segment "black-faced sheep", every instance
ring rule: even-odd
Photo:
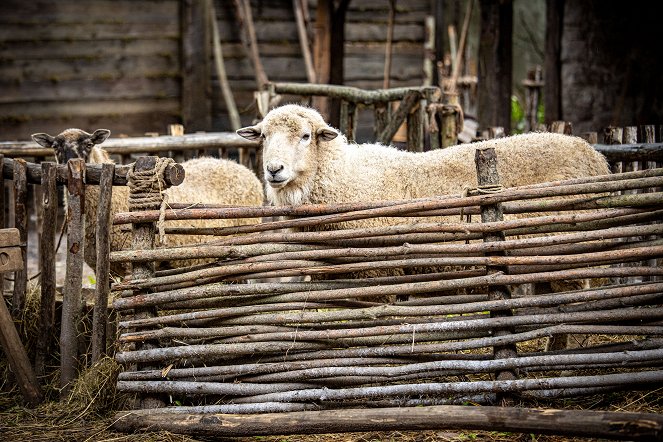
[[[474,157],[476,149],[494,146],[498,160],[498,173],[503,187],[510,187],[575,178],[609,174],[607,160],[581,138],[551,133],[532,133],[421,153],[413,153],[378,144],[349,144],[344,136],[328,125],[316,110],[298,105],[285,105],[271,110],[258,125],[237,130],[238,134],[248,139],[262,141],[265,190],[268,201],[275,205],[288,205],[409,199],[461,193],[465,187],[477,186],[477,178]],[[336,228],[372,227],[407,222],[402,219],[384,217],[339,223]],[[325,229],[333,228],[326,224]]]
[[[263,193],[261,183],[252,171],[237,163],[228,160],[205,157],[184,162],[185,178],[181,185],[169,188],[165,191],[169,203],[177,202],[213,204],[239,206],[260,206],[263,202]],[[33,140],[42,146],[54,149],[57,162],[63,164],[73,158],[82,158],[88,163],[113,163],[107,152],[98,146],[109,137],[111,131],[104,129],[99,129],[90,134],[79,129],[67,129],[55,137],[42,133],[32,135]],[[84,260],[94,270],[96,266],[96,214],[99,196],[98,186],[86,186],[85,203],[85,214],[86,226],[84,250]],[[259,219],[239,219],[235,220],[167,221],[165,227],[218,227],[256,223]],[[128,211],[128,202],[129,188],[125,186],[114,186],[111,207],[111,215]],[[131,246],[131,234],[125,231],[119,226],[113,226],[111,233],[111,251],[123,250]],[[175,246],[202,242],[206,238],[188,235],[168,235],[168,246]],[[119,263],[112,263],[111,272],[123,277],[129,267]],[[180,267],[197,263],[191,260],[178,260],[168,264],[172,267]]]

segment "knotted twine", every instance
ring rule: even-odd
[[[494,194],[504,190],[502,186],[498,184],[491,185],[487,185],[479,186],[475,188],[471,188],[467,185],[463,187],[461,194],[462,197],[490,194]],[[460,218],[461,222],[465,221],[466,222],[471,223],[471,214],[467,214],[464,218],[464,207],[460,207]],[[469,240],[466,240],[466,244],[469,244]]]
[[[159,220],[157,222],[157,227],[161,244],[165,244],[166,240],[164,224],[165,224],[165,212],[167,205],[167,196],[164,192],[168,187],[164,178],[164,172],[169,165],[174,163],[173,158],[166,158],[158,157],[154,169],[143,171],[135,171],[134,167],[136,163],[132,163],[127,174],[127,180],[129,187],[129,194],[128,205],[130,211],[147,210],[160,210]]]

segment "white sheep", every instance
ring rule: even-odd
[[[182,165],[185,171],[185,180],[179,185],[165,190],[169,203],[179,202],[242,206],[261,206],[263,202],[263,193],[261,183],[252,171],[238,163],[228,160],[206,157],[185,161]],[[98,146],[110,136],[110,130],[100,129],[91,134],[78,129],[67,129],[55,137],[42,133],[32,135],[33,140],[42,146],[54,149],[57,162],[64,165],[71,158],[82,158],[88,163],[100,164],[113,162],[108,153]],[[85,201],[85,230],[84,260],[93,270],[96,266],[96,214],[99,196],[98,186],[86,186]],[[190,220],[166,221],[165,227],[218,227],[258,223],[259,219],[232,219],[230,220]],[[125,186],[114,186],[111,205],[111,216],[117,213],[129,211],[128,204],[129,187]],[[119,226],[112,226],[111,235],[111,252],[131,248],[131,233]],[[206,241],[204,236],[181,235],[168,235],[168,246],[178,246]],[[124,277],[128,269],[128,265],[120,263],[112,263],[111,272]],[[181,267],[201,262],[193,260],[177,260],[166,264],[171,267]]]
[[[474,157],[476,148],[495,147],[501,186],[511,187],[573,178],[609,174],[609,168],[606,159],[581,138],[551,133],[534,133],[451,147],[422,153],[413,153],[378,144],[349,144],[344,136],[328,125],[316,110],[298,105],[284,105],[270,111],[257,125],[240,129],[236,132],[249,140],[262,140],[264,173],[267,200],[274,205],[316,204],[408,199],[461,193],[466,186],[473,187],[478,185]],[[382,226],[413,221],[385,217],[351,221],[332,226],[327,225],[321,228],[354,228]]]

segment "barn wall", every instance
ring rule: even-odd
[[[108,127],[115,134],[140,135],[147,131],[164,131],[165,125],[179,121],[180,97],[180,41],[179,0],[87,0],[83,2],[70,0],[24,2],[12,0],[3,0],[0,4],[0,121],[2,140],[26,140],[36,131],[55,133],[72,126],[93,130],[100,126]]]
[[[346,85],[369,89],[382,88],[389,2],[385,0],[352,0],[346,16],[346,33],[344,75]],[[252,11],[261,59],[269,80],[277,82],[306,82],[306,72],[297,32],[291,0],[251,0]],[[423,43],[425,34],[424,27],[425,16],[432,11],[432,0],[397,1],[391,79],[391,87],[422,85],[424,57]],[[233,8],[233,2],[216,0],[215,4],[227,73],[243,122],[249,124],[255,113],[252,107],[253,93],[257,87],[250,60],[242,46]],[[225,115],[225,107],[214,71],[213,104],[213,123],[217,130],[230,127]],[[314,30],[316,1],[309,1],[310,31]]]
[[[203,0],[69,0],[24,2],[16,0],[0,1],[0,140],[28,140],[33,132],[58,133],[69,126],[90,130],[105,126],[115,135],[137,136],[149,132],[165,133],[168,124],[181,123],[188,118],[182,114],[197,116],[187,105],[210,106],[211,124],[197,118],[186,125],[192,130],[225,131],[230,128],[213,61],[208,59],[206,69],[212,85],[186,82],[187,75],[182,74],[202,65],[194,60],[183,60],[184,52],[198,58],[211,53],[190,40],[191,28],[187,28],[187,12],[205,5]],[[382,87],[388,2],[384,0],[352,0],[347,15],[345,77],[348,85],[371,89]],[[251,0],[261,58],[270,81],[305,82],[306,77],[291,0]],[[398,1],[395,27],[391,87],[421,85],[423,78],[423,60],[424,18],[431,10],[431,0]],[[230,84],[244,123],[249,123],[256,113],[251,106],[256,85],[251,63],[241,42],[232,1],[215,0],[214,5]],[[194,15],[194,32],[208,32],[201,28],[205,15]],[[316,0],[308,2],[312,32],[314,24]],[[196,97],[187,100],[192,94],[183,92],[183,85],[201,89]]]

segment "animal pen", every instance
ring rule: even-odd
[[[484,429],[649,440],[662,437],[663,417],[649,413],[625,413],[490,406],[516,404],[539,407],[556,399],[648,388],[663,381],[659,368],[663,353],[662,258],[663,168],[645,168],[661,160],[661,146],[652,139],[639,146],[615,131],[614,146],[598,146],[619,172],[613,175],[505,189],[499,187],[490,150],[477,152],[479,179],[465,195],[445,195],[430,199],[293,207],[162,207],[159,190],[182,181],[182,170],[176,163],[155,174],[160,159],[141,156],[133,166],[92,166],[74,160],[64,167],[3,158],[3,177],[14,187],[13,224],[25,236],[28,182],[42,185],[41,285],[43,333],[35,362],[35,372],[44,373],[43,359],[53,349],[55,284],[52,252],[55,242],[56,186],[66,185],[70,225],[60,344],[62,385],[66,388],[76,375],[79,344],[80,287],[83,187],[96,184],[109,201],[112,186],[132,182],[133,212],[118,214],[111,222],[132,228],[134,240],[131,250],[108,253],[109,209],[99,211],[97,268],[102,275],[109,262],[133,262],[132,278],[109,285],[97,283],[91,348],[94,361],[106,354],[108,341],[116,345],[115,358],[125,367],[117,382],[117,391],[138,393],[140,401],[134,410],[118,413],[114,428],[123,432],[146,429],[215,436],[450,428]],[[451,216],[458,216],[458,222],[406,224],[382,228],[307,232],[305,227],[373,217]],[[167,228],[163,219],[264,218],[261,224],[215,229]],[[553,293],[509,289],[572,280],[592,280],[592,287]],[[154,242],[171,234],[209,234],[211,242],[181,249]],[[211,265],[153,272],[154,261],[209,257]],[[345,275],[374,269],[405,269],[400,276],[352,279]],[[15,272],[12,310],[19,309],[25,293],[25,271]],[[26,397],[39,401],[39,386],[28,376],[18,377]],[[550,350],[545,348],[546,337],[568,336],[579,344]],[[397,295],[399,300],[389,305],[370,301],[372,296]],[[139,187],[130,175],[139,172],[146,185]],[[632,161],[641,161],[644,170],[630,170]],[[503,220],[501,214],[522,214],[517,219]],[[110,294],[112,310],[105,309]]]

